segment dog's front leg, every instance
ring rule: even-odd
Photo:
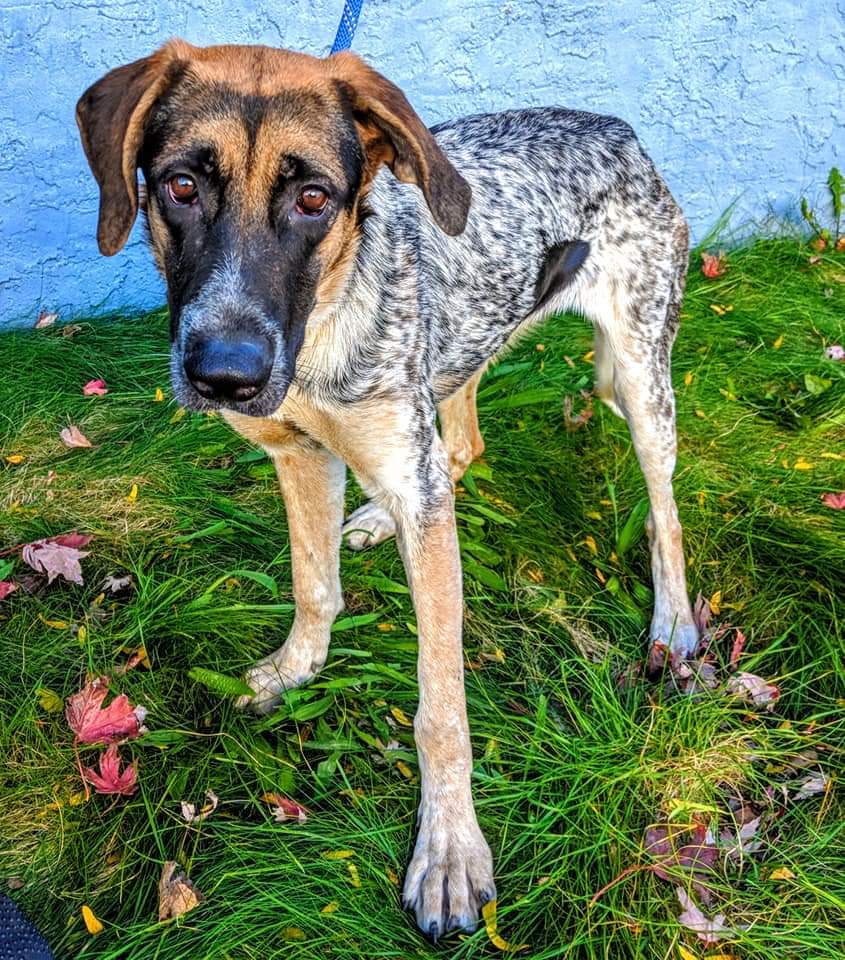
[[[418,662],[419,704],[414,723],[421,775],[421,794],[417,841],[404,886],[404,903],[415,910],[418,924],[425,933],[435,938],[450,930],[475,927],[481,905],[495,897],[491,852],[477,822],[471,791],[472,756],[464,690],[462,635],[463,604],[461,567],[455,521],[453,491],[449,482],[445,454],[438,438],[434,436],[431,473],[410,504],[400,499],[394,508],[399,540],[416,611],[419,643]]]
[[[269,450],[276,468],[285,504],[290,538],[294,598],[296,607],[294,621],[286,642],[277,651],[255,664],[247,673],[245,679],[255,692],[255,696],[241,698],[239,704],[260,713],[269,712],[278,702],[282,691],[305,683],[319,671],[327,657],[332,623],[343,606],[339,574],[340,531],[342,526],[346,468],[343,462],[318,445],[299,440]]]

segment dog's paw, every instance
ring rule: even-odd
[[[272,711],[280,702],[283,691],[303,685],[315,677],[323,664],[314,659],[313,650],[302,651],[298,653],[291,652],[287,643],[276,652],[256,663],[245,674],[244,681],[255,693],[239,697],[235,705],[242,709],[247,708],[258,714],[266,714]]]
[[[651,672],[660,671],[663,667],[668,652],[671,665],[676,666],[686,660],[694,659],[700,641],[698,629],[693,623],[682,623],[676,620],[671,623],[652,622],[650,634],[649,668]]]
[[[441,936],[457,929],[471,930],[475,928],[483,905],[496,898],[491,851],[473,816],[468,820],[448,825],[435,818],[422,819],[413,857],[409,866],[403,890],[403,902],[406,908],[414,910],[418,927],[435,941]]]
[[[372,502],[367,502],[352,513],[347,519],[342,529],[342,534],[347,545],[352,549],[357,551],[362,550],[380,543],[394,536],[396,531],[394,521],[388,511]]]

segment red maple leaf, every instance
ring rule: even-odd
[[[845,509],[845,491],[838,494],[834,493],[826,493],[821,498],[824,505],[832,509]]]
[[[17,584],[12,581],[0,581],[0,600],[5,599],[10,594],[17,589]]]
[[[101,707],[108,691],[108,677],[101,677],[87,683],[83,689],[68,699],[65,713],[68,724],[76,736],[77,741],[83,743],[113,743],[124,739],[136,737],[145,730],[142,724],[146,714],[145,708],[131,705],[125,693],[115,697],[106,708]]]
[[[137,772],[135,764],[128,764],[121,773],[120,766],[121,760],[116,743],[112,743],[105,752],[100,755],[99,766],[99,774],[88,766],[84,770],[85,779],[92,784],[97,792],[103,794],[116,794],[126,796],[131,796],[136,792],[137,788],[136,778]]]
[[[50,584],[57,577],[82,585],[83,580],[79,561],[89,553],[78,549],[87,545],[93,537],[74,533],[39,540],[23,546],[22,557],[27,564],[38,572],[46,574]]]
[[[718,254],[702,253],[702,272],[705,277],[712,279],[716,278],[724,274],[727,268],[726,259],[724,253],[720,251]]]
[[[101,379],[94,379],[85,384],[82,389],[83,395],[87,396],[96,395],[101,396],[107,394],[108,390],[105,381]]]

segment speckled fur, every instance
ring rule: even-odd
[[[617,119],[552,107],[469,117],[434,128],[439,151],[399,91],[349,53],[323,61],[266,48],[227,47],[198,49],[176,40],[149,59],[108,77],[83,98],[80,121],[91,161],[103,189],[104,253],[124,243],[137,205],[105,167],[121,173],[131,192],[131,153],[114,153],[110,132],[97,127],[98,93],[119,98],[128,70],[138,96],[178,59],[181,73],[258,100],[306,84],[310,100],[296,101],[296,143],[306,144],[314,92],[321,105],[314,122],[325,130],[347,130],[331,112],[338,83],[354,107],[367,168],[359,193],[348,201],[342,232],[330,233],[332,268],[312,259],[308,269],[320,274],[293,371],[281,368],[285,333],[249,294],[250,273],[225,249],[221,268],[199,263],[201,283],[189,302],[173,310],[172,380],[179,401],[201,411],[221,406],[193,392],[182,368],[186,337],[255,323],[275,341],[272,396],[220,407],[232,426],[267,450],[278,470],[290,525],[296,617],[286,644],[247,672],[254,693],[241,703],[263,713],[274,708],[284,690],[309,680],[326,659],[332,622],[343,605],[338,570],[346,464],[372,500],[350,518],[343,532],[357,548],[396,534],[412,591],[419,633],[419,707],[414,721],[421,773],[419,834],[403,892],[421,928],[433,937],[475,925],[482,905],[495,896],[492,856],[476,820],[471,793],[472,756],[463,684],[461,575],[452,486],[482,448],[474,396],[484,366],[531,324],[562,310],[579,310],[595,324],[597,393],[628,421],[652,505],[648,524],[656,600],[651,632],[653,656],[691,657],[698,642],[686,590],[680,528],[671,483],[675,460],[674,404],[669,366],[685,278],[688,236],[682,214],[627,124]],[[587,256],[537,309],[539,283],[554,252],[572,248]],[[229,143],[239,142],[235,95],[222,99],[222,114],[209,113],[206,137],[225,121]],[[155,204],[149,216],[153,247],[164,269],[170,242]],[[234,178],[253,177],[254,208],[242,223],[261,221],[263,178],[248,170]],[[279,134],[274,127],[262,153],[269,165]],[[132,109],[124,111],[136,139],[143,123]],[[232,246],[250,246],[235,229]],[[465,226],[467,183],[473,191]],[[232,170],[245,161],[235,150]],[[319,149],[331,159],[324,134]]]

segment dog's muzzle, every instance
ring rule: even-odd
[[[274,360],[274,347],[268,338],[258,333],[248,336],[240,335],[235,338],[203,338],[199,336],[192,337],[186,345],[183,364],[186,377],[192,387],[202,398],[224,404],[228,402],[244,403],[258,398],[270,378]]]

